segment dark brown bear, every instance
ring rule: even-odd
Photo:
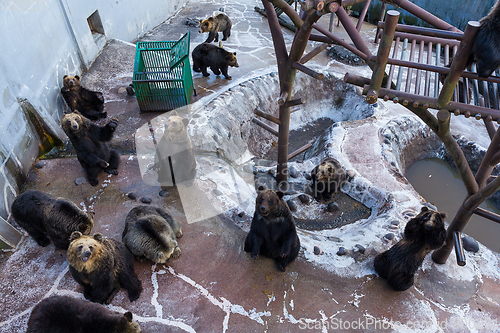
[[[156,263],[165,263],[171,258],[176,258],[180,256],[181,251],[175,238],[182,237],[182,230],[180,225],[168,214],[160,208],[142,205],[135,207],[128,213],[125,223],[125,228],[122,235],[122,241],[136,258],[137,260],[142,261],[148,259]]]
[[[16,197],[11,207],[12,215],[18,224],[30,234],[40,246],[46,246],[53,242],[56,247],[62,249],[67,249],[70,243],[69,238],[74,231],[79,231],[84,234],[90,234],[93,224],[94,212],[88,213],[83,211],[71,201],[64,198],[55,197],[43,192],[34,190],[30,190]]]
[[[203,76],[207,76],[211,75],[206,71],[209,66],[215,75],[220,75],[222,73],[226,79],[231,79],[227,72],[229,66],[234,67],[239,67],[236,57],[236,52],[232,53],[227,51],[220,47],[206,43],[202,43],[195,48],[192,53],[193,63],[193,71],[203,73]]]
[[[477,72],[479,77],[486,78],[490,76],[500,65],[500,0],[493,6],[493,7],[487,16],[483,17],[480,21],[480,28],[475,38],[473,47],[466,67],[470,66],[473,62],[477,62]]]
[[[119,165],[119,154],[117,150],[109,148],[107,142],[111,140],[117,126],[118,122],[117,118],[112,118],[107,125],[103,126],[96,125],[76,111],[75,112],[64,115],[61,121],[62,128],[69,138],[76,152],[78,160],[85,171],[90,184],[94,187],[99,183],[97,177],[100,172],[103,171],[116,176],[118,173],[117,169]]]
[[[132,313],[128,312],[121,314],[113,312],[102,305],[66,296],[52,296],[43,300],[35,306],[28,321],[28,326],[27,333],[141,333],[138,323],[132,321]]]
[[[79,75],[73,76],[64,75],[63,80],[63,87],[60,89],[64,99],[71,110],[72,111],[78,110],[84,116],[92,120],[96,120],[102,118],[106,118],[107,113],[103,112],[104,106],[104,99],[102,93],[89,90],[81,86]]]
[[[84,290],[84,296],[92,302],[109,304],[112,300],[120,288],[126,288],[130,302],[138,299],[142,291],[142,285],[134,270],[133,260],[133,256],[122,242],[108,238],[104,238],[101,234],[97,233],[92,236],[87,236],[83,235],[79,232],[74,232],[70,238],[71,242],[67,252],[70,273],[77,282],[83,286]]]
[[[296,230],[294,219],[287,204],[283,199],[283,192],[269,189],[259,185],[254,216],[252,221],[250,230],[245,241],[244,250],[251,253],[252,258],[255,259],[261,254],[274,259],[278,267],[281,271],[285,271],[286,267],[297,257],[300,249],[300,242]]]
[[[209,36],[205,42],[210,43],[213,41],[218,42],[218,32],[223,32],[223,37],[222,41],[226,41],[229,36],[230,38],[230,31],[232,26],[232,22],[228,16],[222,13],[204,20],[200,20],[200,27],[199,32],[202,33],[209,32]]]
[[[376,256],[374,263],[374,267],[379,276],[386,279],[391,287],[397,291],[403,291],[411,287],[414,282],[414,274],[421,265],[425,257],[429,252],[442,246],[446,237],[446,232],[444,224],[444,219],[448,214],[430,210],[426,207],[422,207],[421,212],[415,217],[408,222],[405,228],[403,239],[388,250]]]
[[[339,192],[346,180],[346,173],[338,161],[332,158],[327,158],[311,171],[312,185],[312,189],[314,196],[318,201],[322,199],[329,200],[332,193]]]

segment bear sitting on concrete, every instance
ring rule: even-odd
[[[43,300],[35,306],[28,321],[28,326],[27,333],[140,333],[141,331],[138,323],[132,321],[132,312],[127,312],[120,314],[113,312],[102,305],[66,296],[52,296]]]
[[[97,233],[92,236],[87,236],[83,235],[79,232],[75,232],[71,235],[70,244],[67,253],[70,273],[77,282],[83,286],[84,290],[84,296],[92,302],[109,304],[121,287],[127,290],[130,302],[138,299],[142,291],[142,285],[134,270],[133,260],[133,256],[127,249],[123,243],[112,239],[104,238],[101,234]]]
[[[346,180],[346,173],[338,161],[332,158],[327,158],[311,171],[312,185],[312,190],[315,198],[319,201],[322,199],[327,200],[331,199],[331,194],[339,192]]]
[[[230,31],[232,26],[232,22],[228,16],[222,13],[204,20],[200,20],[200,27],[199,32],[202,33],[209,32],[209,35],[205,43],[210,43],[213,41],[218,42],[218,32],[223,32],[223,37],[222,41],[226,41],[229,36],[230,38]]]
[[[104,99],[102,93],[89,90],[81,86],[80,78],[78,75],[72,76],[65,75],[63,78],[63,87],[60,89],[64,99],[71,110],[72,111],[78,110],[84,116],[92,120],[96,120],[102,118],[106,118],[107,113],[103,112],[104,106]]]
[[[122,236],[122,241],[137,259],[141,261],[148,259],[156,263],[166,263],[171,257],[176,258],[180,256],[181,251],[175,238],[182,237],[182,231],[180,225],[169,215],[160,208],[152,207],[143,205],[135,207],[129,212],[126,218],[126,224]]]
[[[12,214],[17,223],[31,235],[39,245],[44,247],[53,242],[56,247],[62,249],[67,249],[70,243],[69,238],[74,231],[78,231],[84,234],[90,234],[93,224],[94,212],[88,213],[83,211],[71,201],[64,198],[55,197],[43,192],[34,190],[30,190],[16,197],[11,208]]]
[[[421,265],[425,257],[429,252],[442,246],[446,238],[446,232],[444,224],[444,218],[448,214],[430,210],[426,207],[422,207],[421,212],[407,223],[404,233],[404,237],[390,249],[376,256],[374,263],[375,270],[381,277],[387,279],[390,286],[397,291],[403,291],[411,287],[414,282],[414,274]]]
[[[117,175],[118,173],[117,169],[119,165],[119,154],[117,150],[109,149],[107,142],[111,140],[119,121],[114,117],[104,126],[100,126],[93,123],[88,119],[75,110],[75,112],[64,115],[61,121],[62,128],[69,138],[76,152],[78,160],[85,171],[90,184],[95,187],[98,183],[97,176],[102,170],[110,174]]]
[[[469,67],[473,62],[477,62],[477,72],[479,77],[486,78],[490,76],[500,65],[500,1],[497,2],[488,14],[480,20],[480,28],[475,38],[473,47],[466,66]]]
[[[187,130],[189,119],[183,119],[173,110],[165,123],[164,129],[164,133],[158,144],[155,159],[156,162],[154,167],[157,171],[158,175],[158,182],[163,186],[173,186],[177,184],[183,183],[188,186],[192,184],[196,175],[196,161],[192,147],[192,143]]]
[[[244,250],[251,253],[252,258],[256,259],[261,254],[269,257],[275,260],[280,270],[284,272],[286,268],[297,256],[300,249],[300,242],[296,230],[294,219],[287,204],[283,199],[283,192],[267,189],[263,186],[259,186],[254,216],[252,221],[250,230],[245,241]]]
[[[227,51],[220,47],[207,43],[203,43],[197,46],[196,46],[192,53],[193,63],[193,71],[200,72],[205,76],[211,75],[207,72],[207,68],[210,67],[214,74],[217,75],[223,74],[226,79],[231,79],[227,72],[229,66],[234,67],[239,67],[236,57],[236,52],[232,53]]]

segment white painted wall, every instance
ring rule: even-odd
[[[25,100],[35,108],[44,124],[59,136],[64,137],[58,123],[63,111],[60,93],[62,78],[65,74],[79,74],[92,63],[104,44],[95,42],[86,19],[97,9],[103,24],[106,40],[117,39],[132,42],[142,35],[167,19],[185,4],[188,0],[115,0],[111,1],[87,0],[83,1],[71,0],[33,0],[11,1],[0,1],[0,99],[0,217],[7,219],[10,212],[10,206],[24,180],[24,177],[38,153],[38,137],[24,114],[19,99]],[[0,235],[2,235],[2,225],[6,223],[0,219]]]

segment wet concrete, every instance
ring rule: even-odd
[[[392,198],[388,206],[398,207],[390,212],[381,206],[372,219],[329,233],[316,233],[299,229],[302,245],[299,257],[282,273],[277,270],[272,260],[264,258],[253,260],[242,249],[250,215],[240,218],[221,215],[195,223],[188,223],[176,188],[168,188],[169,195],[159,196],[160,187],[144,184],[134,152],[134,133],[137,128],[159,114],[140,114],[135,99],[126,95],[122,88],[130,84],[134,47],[126,43],[112,41],[84,76],[84,83],[105,93],[107,117],[118,117],[120,124],[111,145],[123,151],[118,176],[100,174],[98,186],[92,187],[87,183],[76,185],[75,180],[85,174],[75,158],[48,160],[43,168],[33,170],[25,189],[37,189],[68,198],[82,207],[96,212],[94,231],[120,240],[126,214],[145,197],[152,199],[151,204],[163,208],[181,223],[184,235],[179,241],[181,256],[165,265],[154,265],[149,262],[134,263],[144,288],[141,298],[134,302],[129,302],[124,291],[118,293],[109,308],[119,312],[132,311],[143,332],[243,332],[356,331],[377,332],[382,330],[436,332],[498,331],[497,319],[500,314],[499,260],[497,255],[483,248],[476,254],[468,254],[468,266],[457,267],[453,257],[444,265],[434,265],[428,256],[417,274],[415,286],[404,292],[394,292],[373,272],[372,261],[376,252],[391,246],[381,240],[394,216],[405,223],[405,212],[415,211],[422,202],[410,196],[419,197],[409,184],[394,176],[385,166],[389,164],[381,155],[379,132],[389,119],[410,114],[402,108],[382,111],[369,119],[343,124],[332,132],[342,138],[337,140],[343,161],[357,172],[357,179],[364,179],[369,195]],[[239,68],[228,70],[234,80],[228,81],[211,74],[209,78],[193,75],[199,98],[215,96],[257,73],[276,70],[271,37],[265,19],[252,10],[260,1],[244,0],[240,1],[192,1],[173,18],[150,33],[142,40],[175,40],[188,29],[192,31],[192,48],[207,38],[184,24],[186,17],[205,18],[221,7],[233,18],[233,34],[224,47],[238,52]],[[83,299],[82,289],[69,275],[65,252],[50,246],[42,248],[29,237],[25,237],[15,251],[2,253],[0,263],[0,332],[24,332],[31,308],[44,297],[54,294],[65,294]],[[342,74],[347,69],[322,54],[310,64]],[[347,256],[335,255],[340,245],[347,249]],[[369,40],[373,27],[368,25],[362,32]],[[364,253],[354,250],[357,243],[367,247]],[[357,67],[353,72],[370,73],[367,68]],[[320,247],[322,254],[313,255],[313,246]],[[136,193],[136,201],[126,197],[129,192]],[[285,31],[288,46],[293,35]],[[369,223],[383,225],[373,231]],[[390,230],[397,234],[403,230],[400,226]],[[373,191],[370,183],[383,190]],[[340,29],[337,34],[346,36]]]

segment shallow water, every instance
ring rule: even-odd
[[[419,193],[429,202],[435,205],[439,211],[448,213],[447,222],[451,222],[459,207],[463,201],[466,195],[466,189],[458,174],[449,164],[442,160],[434,158],[422,160],[412,165],[406,172],[406,177],[418,193]],[[476,215],[473,215],[464,232],[496,252],[500,252],[500,224]],[[486,208],[500,214],[500,210],[488,201],[481,205],[482,208]]]

